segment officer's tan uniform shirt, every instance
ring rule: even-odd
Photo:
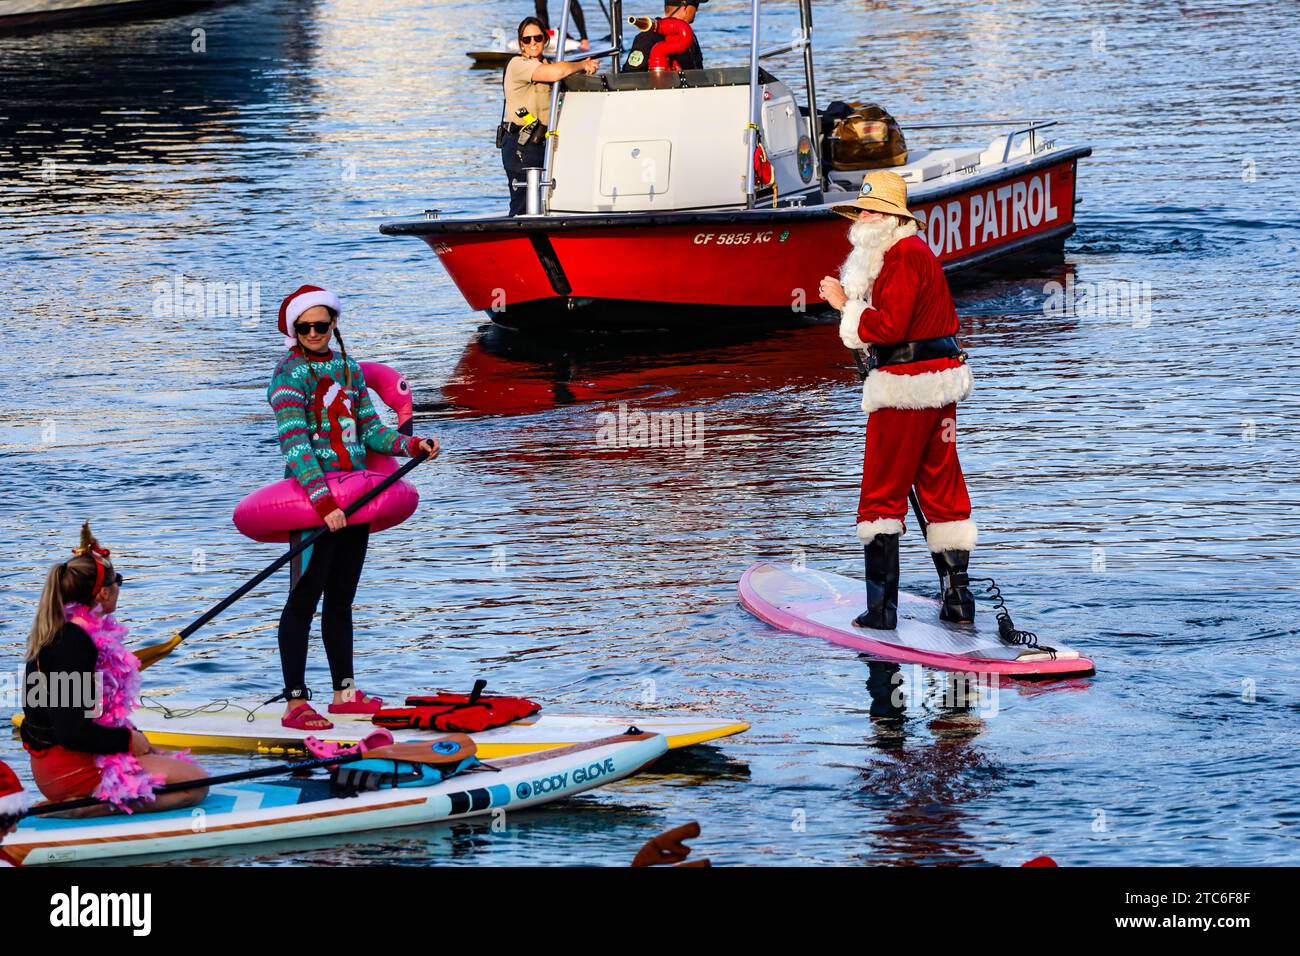
[[[505,109],[504,121],[524,125],[516,113],[517,108],[524,107],[549,127],[549,114],[551,87],[549,83],[532,81],[533,75],[542,63],[541,59],[531,59],[517,55],[508,62],[504,75]]]

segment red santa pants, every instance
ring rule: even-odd
[[[933,523],[963,521],[970,518],[971,505],[956,449],[956,403],[941,408],[912,410],[887,408],[874,410],[868,417],[862,485],[857,517],[859,523],[887,519],[904,520],[908,507],[908,490],[915,486],[920,504],[928,521]]]

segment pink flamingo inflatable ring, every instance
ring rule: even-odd
[[[235,508],[233,519],[238,531],[258,542],[281,543],[290,541],[290,532],[322,526],[324,522],[316,512],[300,484],[291,477],[250,492]],[[404,435],[413,435],[413,401],[409,385],[401,374],[387,365],[371,362],[359,362],[367,388],[398,416],[397,430]],[[396,483],[347,519],[350,524],[369,523],[372,533],[385,530],[403,522],[415,512],[419,501],[418,489],[404,480]],[[345,508],[382,481],[399,467],[394,457],[368,450],[365,469],[325,474],[330,492],[341,508]]]

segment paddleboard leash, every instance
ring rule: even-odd
[[[1054,648],[1039,644],[1037,636],[1034,632],[1016,629],[999,587],[992,577],[970,577],[968,581],[986,583],[988,588],[987,596],[995,602],[995,609],[998,625],[999,636],[1006,644],[1022,646],[1047,653],[1055,661],[1057,653]]]
[[[183,708],[168,707],[164,699],[142,694],[140,698],[141,706],[159,713],[165,719],[186,718],[201,714],[217,714],[229,709],[243,710],[249,723],[256,719],[256,710],[266,704],[261,704],[251,710],[225,698],[211,700],[205,703]]]

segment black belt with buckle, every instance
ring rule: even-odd
[[[960,358],[964,363],[968,357],[953,335],[927,339],[910,341],[898,343],[874,345],[871,350],[873,368],[906,364],[944,358]]]

